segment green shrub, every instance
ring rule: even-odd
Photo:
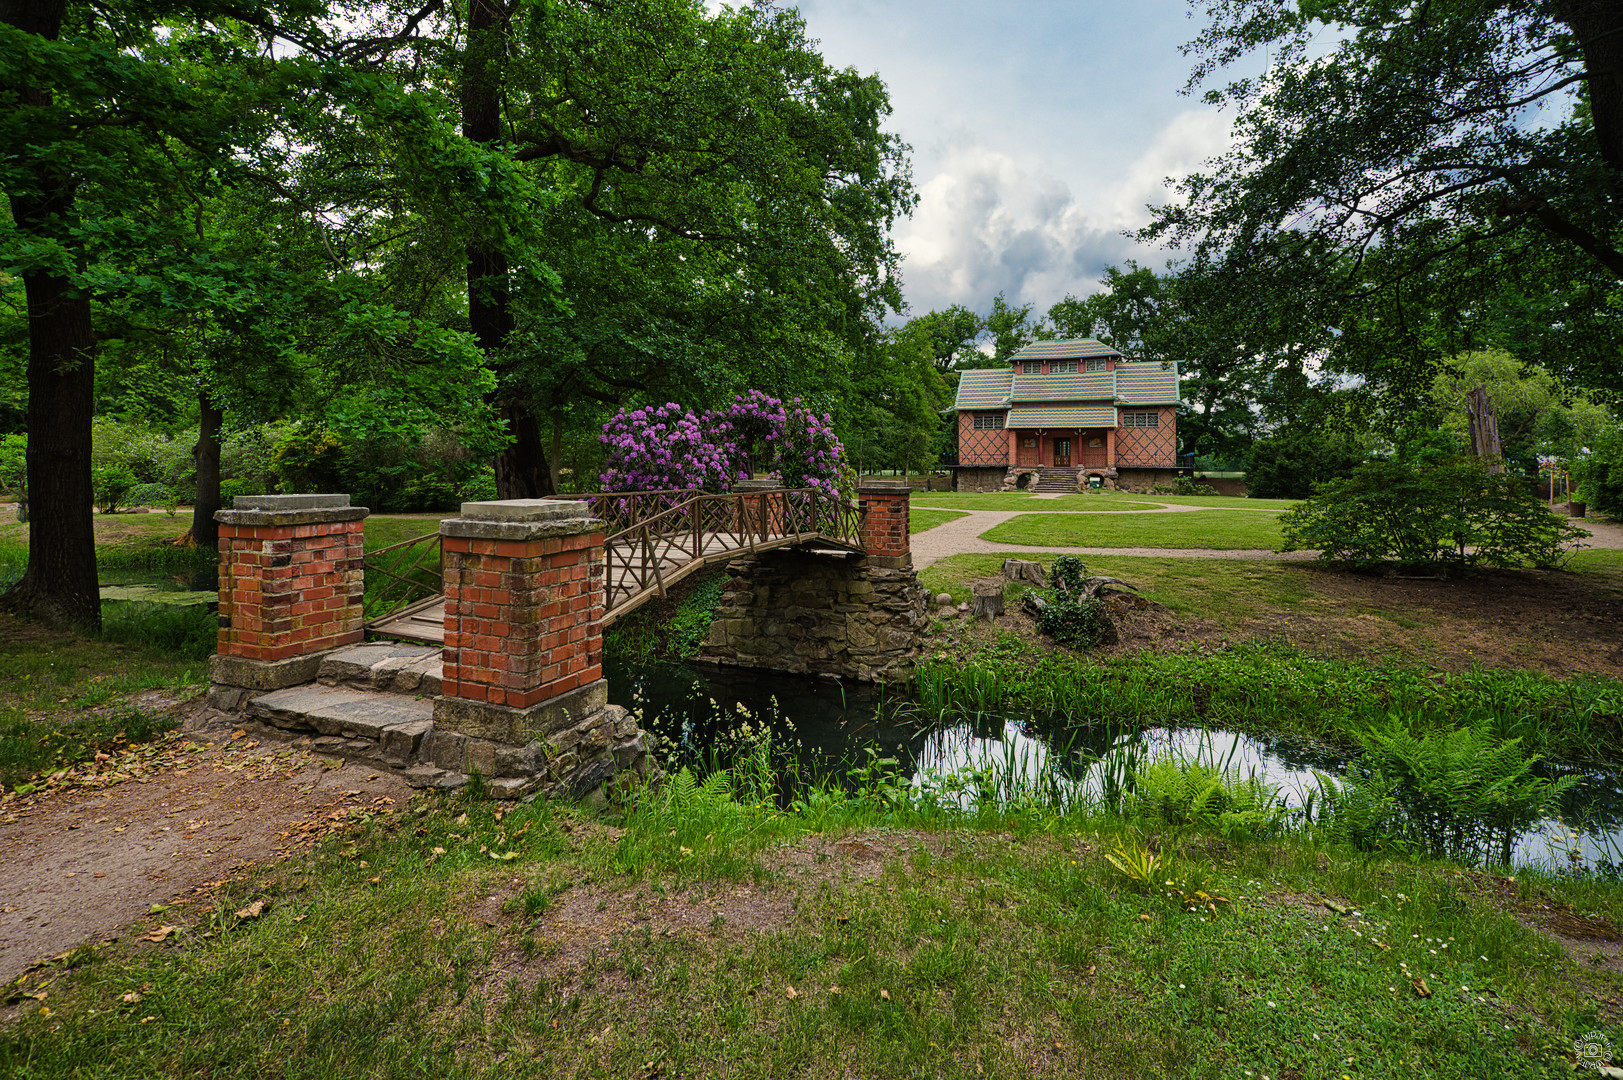
[[[1192,478],[1184,476],[1177,476],[1172,484],[1159,484],[1153,486],[1152,492],[1183,496],[1214,495],[1218,494],[1217,489],[1210,485],[1196,482]]]
[[[124,501],[127,506],[166,506],[174,499],[171,490],[163,484],[151,483],[138,483],[125,492]]]
[[[1267,439],[1259,440],[1248,450],[1245,460],[1246,486],[1251,497],[1301,499],[1312,495],[1317,485],[1334,479],[1348,477],[1367,456],[1363,448],[1348,440],[1325,436],[1321,431],[1285,431]]]
[[[327,493],[345,491],[342,475],[344,444],[340,438],[320,424],[306,425],[301,424],[287,431],[277,443],[271,457],[271,467],[277,479],[277,491],[285,493]]]
[[[23,434],[9,434],[0,437],[0,490],[16,493],[26,492],[27,473],[26,468],[26,458],[27,436]]]
[[[1413,464],[1403,461],[1372,461],[1360,466],[1351,477],[1322,484],[1318,493],[1282,516],[1283,550],[1319,549],[1321,561],[1368,569],[1394,563],[1403,568],[1448,570],[1476,565],[1553,567],[1559,565],[1587,532],[1548,512],[1525,478],[1488,471],[1479,459],[1450,457]]]
[[[144,424],[130,423],[100,416],[92,423],[93,464],[123,464],[134,474],[137,484],[160,484],[172,490],[190,491],[195,485],[195,465],[192,455],[192,447],[196,440],[196,432],[172,434],[154,429]]]
[[[226,508],[231,507],[235,497],[242,495],[254,495],[267,493],[262,487],[247,480],[233,478],[221,481],[220,487],[221,505]]]
[[[1327,820],[1331,827],[1367,849],[1389,842],[1415,847],[1434,857],[1475,861],[1492,858],[1508,864],[1514,838],[1552,810],[1558,797],[1577,782],[1576,776],[1548,779],[1532,775],[1539,756],[1523,754],[1520,739],[1497,740],[1480,724],[1445,732],[1433,731],[1418,736],[1395,722],[1388,728],[1365,733],[1366,754],[1350,766],[1339,783],[1320,777]]]
[[[137,483],[137,479],[128,466],[120,462],[111,462],[92,466],[92,484],[95,503],[105,515],[115,512],[119,506],[126,505],[126,495]]]
[[[1052,586],[1036,620],[1040,630],[1060,644],[1080,648],[1091,648],[1107,637],[1111,629],[1109,618],[1100,599],[1087,593],[1085,583],[1087,569],[1082,560],[1073,556],[1060,556],[1055,562],[1051,571]]]
[[[1229,836],[1257,838],[1277,831],[1289,813],[1279,798],[1279,788],[1238,772],[1168,754],[1160,756],[1132,772],[1132,790],[1125,807],[1129,815],[1150,824],[1176,828],[1190,827],[1215,828]]]
[[[1575,464],[1573,471],[1578,490],[1591,507],[1614,517],[1623,517],[1623,428],[1615,425],[1600,434],[1593,442],[1588,455]]]

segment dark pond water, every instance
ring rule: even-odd
[[[103,600],[152,602],[179,605],[207,604],[217,601],[218,579],[217,565],[206,569],[181,571],[135,570],[99,570],[100,595]]]
[[[751,673],[705,665],[606,665],[611,701],[640,712],[643,726],[659,735],[666,749],[693,761],[726,760],[742,745],[768,728],[777,746],[790,748],[806,773],[836,776],[851,764],[861,764],[871,746],[892,758],[919,785],[939,783],[940,778],[990,767],[1007,783],[1058,784],[1073,796],[1097,796],[1124,759],[1149,759],[1165,754],[1233,769],[1277,786],[1287,805],[1298,809],[1318,787],[1313,770],[1339,777],[1349,759],[1331,749],[1304,741],[1189,728],[1152,728],[1128,733],[1044,722],[1039,718],[922,725],[872,689],[825,679]],[[1559,867],[1623,862],[1623,776],[1609,771],[1552,767],[1546,775],[1577,775],[1580,781],[1561,799],[1560,815],[1516,837],[1512,849],[1513,864]]]

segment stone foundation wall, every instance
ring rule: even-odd
[[[994,492],[1003,490],[1003,482],[1007,472],[1006,466],[999,465],[994,467],[959,467],[954,470],[954,489],[961,492]]]
[[[710,638],[698,658],[722,664],[808,674],[825,674],[877,682],[905,680],[923,649],[921,635],[926,622],[927,594],[910,565],[897,568],[879,566],[865,556],[844,557],[782,549],[728,562],[729,579],[712,623]]]

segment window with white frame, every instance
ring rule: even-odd
[[[1103,372],[1109,369],[1106,359],[1098,358],[1100,359],[1089,359],[1084,362],[1083,370],[1087,372]]]
[[[986,430],[990,429],[1001,430],[1005,427],[1004,418],[1006,414],[999,412],[983,413],[973,413],[973,430]]]
[[[1075,360],[1054,360],[1049,362],[1049,370],[1050,374],[1058,374],[1077,373],[1078,369],[1078,362]]]
[[[1159,428],[1159,414],[1156,410],[1147,412],[1123,412],[1122,417],[1122,427],[1127,428]]]

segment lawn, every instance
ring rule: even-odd
[[[1035,513],[1021,515],[1000,524],[982,534],[983,539],[995,542],[1040,546],[1185,548],[1189,549],[1275,549],[1282,539],[1276,517],[1267,514],[1201,510],[1117,517]]]
[[[1608,926],[1623,913],[1618,886],[1521,874],[1507,878],[1355,852],[1305,839],[1235,841],[1197,829],[1163,835],[1152,882],[1133,881],[1105,856],[1143,851],[1137,829],[1115,819],[1035,810],[957,816],[863,797],[818,800],[789,815],[761,805],[752,787],[656,799],[613,829],[563,805],[497,806],[422,796],[288,860],[241,873],[198,902],[151,919],[180,929],[153,945],[142,927],[115,942],[85,946],[23,980],[23,1016],[0,1032],[0,1069],[19,1080],[74,1075],[581,1077],[1382,1077],[1569,1076],[1572,1041],[1591,1032],[1623,1037],[1606,1002],[1623,992],[1623,978],[1606,966],[1581,967],[1525,923],[1570,911]],[[1214,897],[1190,911],[1162,882]]]
[[[945,523],[965,517],[965,513],[947,510],[916,508],[910,508],[909,530],[912,535],[923,532]]]
[[[1296,505],[1296,500],[1240,498],[1221,496],[1140,495],[1126,492],[1104,491],[1061,495],[1053,499],[1035,499],[1030,492],[938,493],[915,492],[912,496],[912,505],[971,510],[1083,510],[1146,509],[1161,505],[1182,505],[1255,511],[1264,510],[1284,511]]]
[[[1309,597],[1312,582],[1318,572],[1311,567],[1272,560],[1232,560],[1122,556],[1088,556],[1085,560],[1089,573],[1117,577],[1136,586],[1144,597],[1181,614],[1198,614],[1231,628],[1265,614],[1296,609]],[[949,592],[957,603],[971,599],[971,580],[998,576],[1007,554],[961,554],[937,561],[921,571],[919,577],[930,593]],[[1051,567],[1052,556],[1037,560]]]

